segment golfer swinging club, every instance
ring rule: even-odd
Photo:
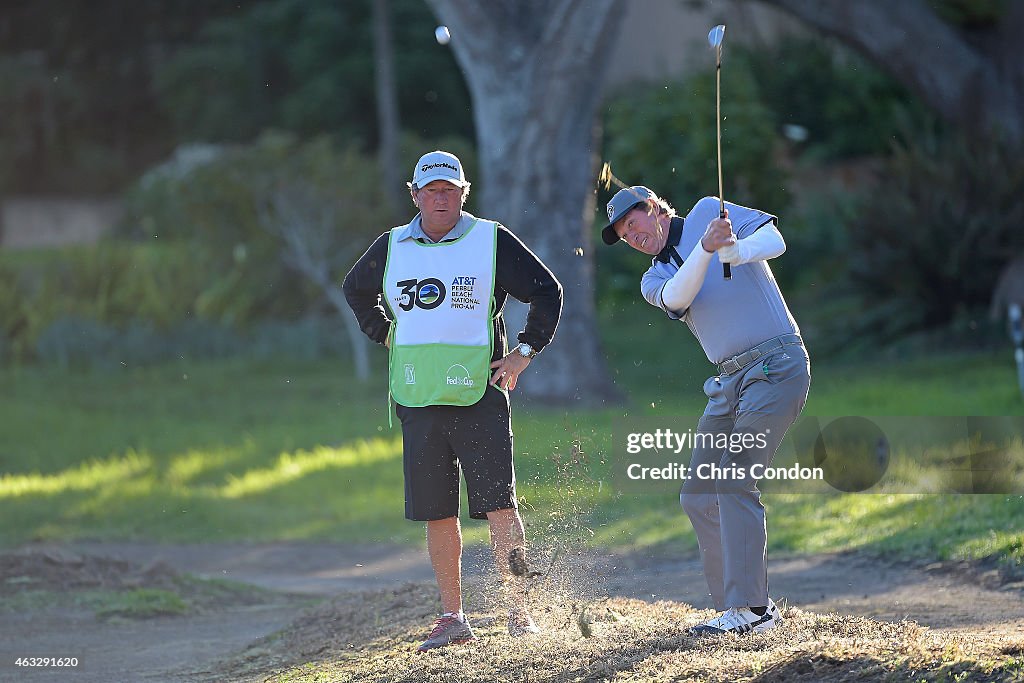
[[[508,634],[518,636],[539,632],[526,610],[523,586],[512,576],[511,553],[524,563],[525,534],[517,508],[508,394],[533,358],[552,340],[561,312],[562,288],[550,271],[512,232],[495,222],[477,218],[462,209],[471,188],[457,156],[439,150],[420,157],[408,186],[418,213],[411,222],[382,234],[350,270],[342,287],[365,335],[389,348],[390,386],[403,434],[406,518],[426,522],[428,549],[441,597],[443,612],[419,652],[473,640],[474,634],[463,611],[461,584],[462,539],[459,518],[459,470],[465,477],[471,518],[488,520],[492,546],[509,598]],[[518,335],[519,344],[506,354],[506,336],[502,308],[509,295],[530,305],[525,330]]]
[[[725,218],[720,217],[719,198],[703,197],[683,219],[668,203],[643,185],[621,189],[607,205],[608,225],[601,230],[604,242],[610,245],[622,240],[634,249],[654,257],[640,284],[643,297],[652,305],[663,310],[671,320],[684,320],[718,371],[703,384],[709,402],[698,424],[698,433],[714,434],[713,443],[755,443],[755,447],[737,453],[700,445],[693,450],[689,478],[683,484],[679,499],[695,530],[711,598],[720,615],[691,629],[692,635],[761,632],[779,625],[782,615],[768,594],[765,512],[755,478],[700,478],[693,475],[703,463],[750,472],[752,464],[769,465],[784,435],[805,404],[810,382],[809,359],[794,321],[767,262],[786,251],[775,216],[726,202]],[[723,262],[732,265],[732,280],[720,276]]]

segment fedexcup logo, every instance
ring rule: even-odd
[[[460,364],[454,364],[448,368],[446,375],[446,384],[451,386],[456,385],[460,386],[473,387],[475,383],[466,367]]]

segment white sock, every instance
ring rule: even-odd
[[[464,611],[460,610],[459,612],[446,612],[441,616],[448,616],[457,618],[460,622],[466,623],[466,617]]]

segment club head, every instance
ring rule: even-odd
[[[708,41],[711,48],[720,48],[722,44],[726,27],[723,25],[717,25],[710,30],[708,36]]]

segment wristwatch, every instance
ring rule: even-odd
[[[515,351],[525,358],[532,359],[537,356],[539,352],[531,347],[528,343],[522,342],[515,347]]]

